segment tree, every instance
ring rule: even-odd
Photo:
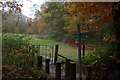
[[[120,43],[120,33],[119,35],[120,29],[120,14],[119,16],[120,12],[120,2],[106,2],[108,3],[102,2],[77,2],[67,3],[71,5],[67,6],[66,5],[67,2],[63,4],[64,6],[69,8],[70,14],[72,18],[73,16],[72,23],[73,21],[77,22],[73,24],[80,24],[81,26],[81,28],[93,28],[94,30],[98,30],[102,28],[100,27],[104,27],[107,23],[107,25],[113,25],[113,27],[115,30],[114,35],[115,33],[116,38],[115,47],[116,47],[115,56],[118,58],[117,63],[118,64],[120,64],[120,45],[119,47]],[[81,22],[83,22],[84,20],[84,24],[81,24]],[[70,28],[72,29],[71,26]],[[76,28],[75,26],[74,28]]]
[[[2,24],[3,28],[2,26],[2,32],[7,33],[27,33],[28,27],[29,26],[25,23],[27,23],[26,19],[28,18],[22,14],[17,13],[13,12],[10,14],[6,11],[2,11],[3,15],[2,13],[2,22],[3,26]]]
[[[21,8],[20,7],[24,6],[18,2],[20,1],[4,1],[6,2],[0,1],[0,5],[2,5],[0,7],[2,7],[2,11],[4,11],[4,8],[8,7],[9,9],[9,14],[10,14],[14,11],[20,13],[21,13]]]

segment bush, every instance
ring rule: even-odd
[[[2,53],[4,54],[8,53],[13,52],[13,49],[17,50],[20,49],[24,49],[25,48],[25,44],[29,44],[29,42],[30,38],[25,37],[25,35],[17,34],[13,34],[5,33],[7,34],[3,34],[2,37]]]
[[[30,42],[28,41],[32,38],[26,36],[26,35],[17,34],[13,34],[5,33],[7,34],[3,34],[2,37],[2,49],[3,63],[11,65],[20,65],[24,63],[25,61],[29,64],[27,64],[23,66],[29,65],[30,57],[29,57],[31,52],[30,49]]]
[[[98,49],[90,53],[88,53],[87,57],[86,55],[84,60],[83,60],[85,64],[88,64],[95,67],[106,67],[111,66],[112,63],[113,65],[114,61],[115,63],[116,57],[114,57],[114,55],[110,52],[106,50],[105,52],[102,48],[98,48]]]
[[[100,77],[100,68],[103,67],[108,68],[109,74],[107,75],[109,75],[113,74],[111,75],[115,74],[112,72],[114,72],[116,68],[114,67],[116,67],[115,64],[116,66],[117,57],[115,57],[114,52],[113,54],[114,50],[111,50],[115,48],[110,49],[112,48],[110,47],[111,48],[107,47],[103,48],[97,47],[95,51],[92,52],[87,54],[83,60],[83,64],[86,65],[90,65],[92,68],[92,76],[95,80],[95,76],[96,78],[99,77]]]

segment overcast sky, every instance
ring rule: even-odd
[[[23,15],[25,15],[29,17],[34,18],[35,10],[34,10],[30,7],[33,7],[33,5],[35,9],[35,6],[37,10],[40,10],[41,3],[42,4],[46,1],[44,0],[33,0],[27,1],[29,0],[23,0],[22,4],[23,2],[23,7],[21,8],[22,10]]]

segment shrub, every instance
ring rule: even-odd
[[[29,42],[30,38],[25,37],[25,35],[17,34],[13,34],[5,33],[7,34],[3,34],[2,37],[2,53],[4,54],[8,53],[13,52],[13,49],[17,50],[22,49],[26,48],[25,47],[25,44],[29,44]]]
[[[20,65],[24,63],[25,62],[29,63],[25,65],[29,65],[30,57],[29,57],[31,52],[30,49],[30,42],[28,41],[32,38],[25,36],[27,35],[17,34],[13,34],[5,33],[7,34],[3,34],[2,37],[2,49],[3,63],[15,65]]]
[[[83,64],[86,65],[90,65],[92,68],[92,76],[95,80],[95,76],[96,78],[100,77],[100,68],[103,67],[108,68],[109,74],[107,75],[115,74],[112,72],[114,72],[116,68],[114,67],[116,67],[115,64],[116,66],[117,56],[116,58],[113,51],[115,51],[113,49],[115,48],[111,49],[111,47],[109,48],[110,47],[100,48],[101,47],[98,48],[97,46],[96,50],[90,53],[88,53],[88,56],[87,54],[83,60]]]

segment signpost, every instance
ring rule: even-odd
[[[77,28],[77,33],[75,34],[73,34],[74,39],[77,40],[78,40],[78,52],[79,64],[79,80],[82,80],[82,75],[81,62],[81,40],[86,40],[87,38],[87,34],[85,33],[80,33],[80,25],[78,23]]]
[[[87,38],[87,34],[85,33],[80,33],[80,39],[82,40],[86,40]],[[77,40],[78,40],[78,34],[76,33],[77,34],[73,34],[74,39]]]
[[[78,40],[78,51],[79,63],[79,80],[82,80],[82,73],[81,69],[82,71],[81,66],[81,40],[80,29],[80,25],[78,23],[77,28],[78,34],[77,38]]]

